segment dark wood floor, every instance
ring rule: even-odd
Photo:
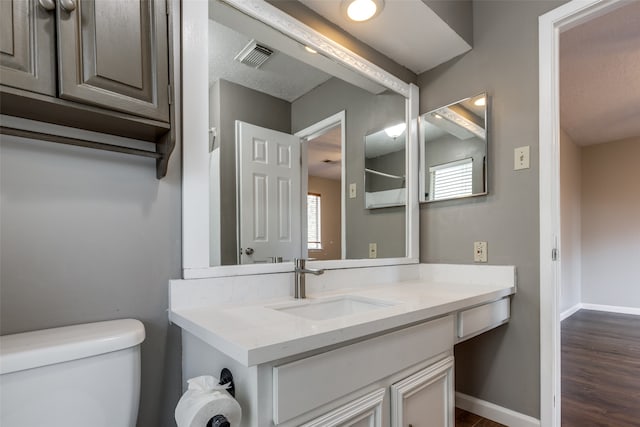
[[[562,427],[608,426],[623,427],[640,426],[640,316],[609,313],[585,310],[581,310],[562,322],[561,330],[562,350],[561,368],[562,394]]]
[[[455,426],[458,427],[507,427],[503,425],[458,408],[456,408],[456,413]]]

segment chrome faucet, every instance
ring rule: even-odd
[[[295,277],[294,298],[298,299],[302,299],[306,298],[306,281],[305,274],[308,273],[315,275],[320,275],[324,273],[324,269],[310,269],[306,268],[306,259],[294,258],[295,270],[294,269]]]

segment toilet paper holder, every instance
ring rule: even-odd
[[[233,376],[230,370],[226,368],[223,368],[220,374],[219,385],[227,385],[226,391],[233,397],[235,398],[235,385],[233,380]],[[224,415],[216,415],[207,422],[206,427],[230,427],[230,423]]]
[[[229,384],[226,390],[228,391],[231,396],[235,398],[235,385],[233,380],[233,376],[230,370],[226,368],[223,368],[220,374],[219,385],[225,385]]]

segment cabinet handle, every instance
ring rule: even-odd
[[[53,0],[39,0],[39,5],[44,9],[48,11],[51,11],[55,9],[55,1]]]
[[[76,9],[76,4],[74,0],[60,0],[60,4],[61,6],[65,11],[70,13],[71,12]]]

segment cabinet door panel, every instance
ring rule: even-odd
[[[362,397],[337,408],[300,426],[302,427],[382,427],[383,409],[385,389],[379,389]]]
[[[55,49],[54,26],[55,19],[52,11],[45,10],[36,0],[0,0],[0,82],[5,85],[48,95],[55,96],[56,92],[55,77]]]
[[[405,427],[410,425],[414,427],[454,427],[453,357],[449,357],[439,362],[430,366],[391,386],[392,416],[392,427]]]
[[[67,99],[88,103],[137,115],[165,121],[169,120],[168,93],[167,38],[165,0],[76,0],[76,7],[72,12],[58,6],[58,33],[60,96]]]

